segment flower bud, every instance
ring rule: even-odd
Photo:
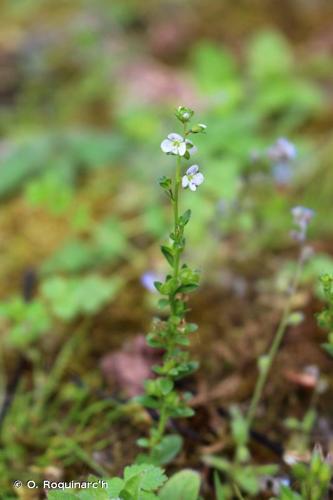
[[[201,133],[206,131],[207,127],[205,124],[201,124],[201,123],[193,126],[190,130],[191,133]]]
[[[194,111],[187,107],[181,106],[180,105],[177,109],[175,114],[178,120],[179,120],[183,123],[185,123],[189,121],[192,117],[194,113]]]
[[[263,373],[267,371],[270,365],[270,359],[268,355],[263,355],[259,357],[258,362],[258,368],[261,373]]]

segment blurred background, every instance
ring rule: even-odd
[[[290,373],[299,374],[311,364],[329,377],[330,363],[319,347],[326,335],[318,330],[313,315],[319,308],[317,284],[319,273],[332,271],[333,126],[333,4],[324,0],[244,0],[237,2],[213,0],[111,0],[57,0],[3,0],[0,5],[0,265],[1,425],[0,475],[3,491],[8,491],[11,479],[50,477],[76,479],[91,472],[105,474],[115,473],[136,454],[134,439],[147,427],[146,415],[121,408],[119,402],[140,391],[140,380],[150,372],[142,337],[156,311],[156,295],[150,291],[153,277],[167,272],[158,246],[168,233],[170,211],[156,180],[172,171],[173,162],[160,152],[160,142],[168,132],[178,131],[173,109],[180,104],[194,108],[198,122],[207,124],[207,134],[194,137],[199,150],[196,157],[207,180],[197,193],[184,192],[182,204],[194,212],[188,231],[186,259],[201,270],[202,288],[191,299],[191,316],[201,327],[192,347],[203,367],[192,384],[202,392],[224,380],[232,381],[217,392],[224,404],[249,400],[256,374],[256,357],[264,351],[281,313],[281,295],[286,289],[298,250],[290,238],[292,206],[305,205],[317,211],[309,232],[315,255],[304,270],[302,290],[295,300],[307,319],[289,335],[269,391],[275,398],[265,427],[274,425],[274,411],[301,415],[308,397],[295,382],[290,390]],[[294,144],[298,155],[289,161],[276,160],[270,149],[281,136]],[[330,397],[322,405],[322,416],[330,415]],[[192,466],[196,466],[196,453],[191,453]],[[134,376],[128,376],[128,365],[133,367]],[[21,498],[36,498],[23,491]]]

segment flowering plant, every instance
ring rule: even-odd
[[[176,435],[165,435],[170,418],[191,417],[194,411],[187,405],[189,394],[180,394],[176,388],[177,381],[195,371],[198,364],[190,358],[187,348],[190,344],[189,335],[198,329],[194,323],[187,323],[185,318],[188,308],[184,296],[198,288],[199,276],[198,272],[180,261],[185,247],[185,228],[191,217],[190,209],[180,214],[180,196],[181,188],[194,191],[204,182],[204,176],[199,171],[199,165],[192,165],[183,172],[185,161],[190,160],[192,155],[196,152],[196,148],[188,137],[192,134],[204,132],[207,127],[201,123],[190,127],[190,121],[194,113],[190,108],[180,107],[176,110],[176,117],[182,124],[182,135],[171,132],[161,144],[161,150],[168,155],[174,156],[176,160],[176,166],[173,178],[164,176],[160,179],[159,183],[171,203],[173,214],[173,227],[169,237],[169,242],[161,246],[161,250],[170,268],[165,280],[154,282],[155,287],[162,297],[159,302],[159,307],[166,312],[166,319],[155,319],[150,332],[147,336],[149,346],[164,351],[162,363],[153,367],[153,371],[157,374],[156,378],[147,380],[145,384],[145,394],[139,398],[140,402],[156,416],[156,424],[151,429],[149,438],[138,439],[138,444],[149,452],[143,457],[157,463],[165,463],[171,459],[177,454],[181,446],[181,438]]]

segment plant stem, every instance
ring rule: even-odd
[[[178,218],[179,220],[179,192],[181,172],[181,159],[178,155],[177,161],[175,177],[174,188],[174,234],[177,235],[179,231]],[[174,278],[178,278],[180,258],[181,249],[176,247],[175,251],[174,268]]]
[[[245,500],[242,494],[241,493],[241,492],[236,483],[232,483],[232,486],[235,494],[239,500]]]
[[[166,426],[168,422],[168,415],[165,407],[164,405],[161,409],[160,413],[158,426],[155,435],[151,441],[150,446],[150,452],[152,453],[154,449],[154,448],[161,440],[165,432]]]
[[[292,302],[292,298],[297,289],[303,265],[303,247],[302,245],[300,252],[291,286],[288,295],[288,299],[282,317],[275,334],[269,351],[267,355],[267,361],[264,367],[260,371],[250,405],[246,418],[248,426],[249,428],[256,414],[258,405],[262,397],[263,391],[265,386],[272,366],[286,331],[291,310]]]

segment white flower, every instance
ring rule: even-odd
[[[161,146],[162,151],[167,154],[171,154],[175,155],[184,156],[186,152],[187,145],[185,139],[180,135],[176,133],[170,133],[165,140],[162,141]]]
[[[182,177],[182,186],[184,189],[188,187],[189,187],[191,191],[196,191],[197,187],[203,183],[204,179],[204,178],[203,174],[199,172],[199,166],[197,165],[193,165],[187,169],[186,173],[187,174]]]

